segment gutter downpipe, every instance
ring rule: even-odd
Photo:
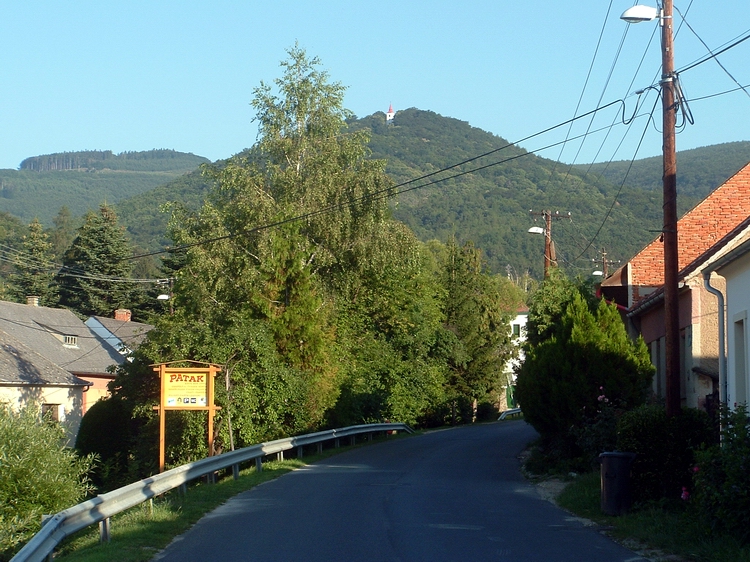
[[[718,289],[710,285],[710,280],[711,270],[703,270],[704,285],[705,289],[717,297],[718,301],[718,316],[719,356],[719,381],[720,403],[726,406],[727,402],[727,360],[725,350],[725,314],[724,309],[725,303],[723,293]]]

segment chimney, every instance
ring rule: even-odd
[[[27,296],[26,299],[26,304],[29,306],[39,307],[39,301],[40,297],[38,296]]]
[[[114,315],[115,320],[127,322],[131,321],[131,311],[127,309],[116,309]]]

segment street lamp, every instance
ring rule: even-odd
[[[164,293],[157,295],[156,299],[160,301],[169,301],[170,309],[170,315],[174,315],[173,301],[173,278],[168,278],[168,279],[156,281],[158,285],[163,285],[163,286],[168,284],[169,290],[168,294]]]
[[[571,219],[571,213],[561,214],[558,210],[554,214],[550,211],[544,210],[540,212],[535,212],[530,209],[529,214],[537,216],[542,216],[545,221],[545,228],[537,227],[533,227],[528,230],[529,233],[540,234],[545,234],[545,252],[544,275],[546,279],[549,275],[549,268],[557,265],[555,246],[551,238],[552,218],[557,219],[566,218]]]
[[[680,413],[680,375],[679,321],[677,217],[676,196],[676,164],[675,131],[677,104],[675,104],[673,34],[672,26],[673,0],[663,0],[661,9],[639,5],[631,7],[622,14],[621,19],[629,23],[638,23],[644,21],[650,21],[658,17],[662,31],[662,77],[660,82],[663,112],[663,224],[662,235],[664,247],[664,304],[665,338],[666,409],[669,417]]]
[[[621,19],[629,23],[638,23],[646,21],[651,21],[655,19],[659,16],[659,12],[657,8],[643,5],[636,5],[626,10],[621,16]]]

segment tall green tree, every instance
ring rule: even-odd
[[[97,315],[111,316],[114,310],[120,308],[132,308],[139,300],[139,290],[131,280],[132,252],[123,227],[119,225],[113,209],[103,203],[97,213],[91,211],[86,214],[83,225],[79,228],[70,248],[64,254],[63,265],[56,277],[60,292],[60,304],[73,310],[82,316]]]
[[[56,268],[53,261],[52,245],[49,241],[49,237],[39,221],[36,219],[28,225],[28,232],[24,237],[21,244],[21,252],[17,254],[13,265],[15,270],[9,277],[12,297],[18,302],[23,302],[28,296],[38,296],[41,306],[55,306],[58,302],[57,288],[55,281]]]
[[[57,260],[61,260],[65,252],[70,246],[76,235],[76,225],[69,208],[64,206],[59,209],[57,214],[53,219],[54,228],[50,229],[49,234],[49,240],[52,246],[52,252]]]
[[[481,252],[469,242],[459,247],[454,241],[448,245],[444,267],[445,299],[445,327],[455,335],[461,349],[450,361],[451,375],[449,384],[453,396],[476,402],[507,382],[502,377],[506,364],[514,356],[516,349],[511,340],[510,322],[522,300],[522,294],[519,289],[504,277],[490,275],[484,268]]]
[[[337,299],[336,333],[339,337],[337,349],[344,372],[341,395],[330,417],[334,426],[388,419],[416,423],[430,408],[445,401],[445,385],[448,375],[442,305],[443,289],[431,251],[417,242],[413,233],[402,224],[388,221],[370,238],[370,258],[358,276],[350,275],[350,283]]]
[[[148,358],[124,367],[115,387],[122,396],[153,388],[153,373],[142,367],[150,362],[191,359],[227,365],[218,443],[225,446],[288,434],[320,426],[326,412],[335,404],[347,366],[336,340],[338,301],[345,289],[353,292],[363,283],[355,280],[372,260],[371,237],[387,219],[387,203],[373,196],[389,187],[383,163],[367,160],[367,133],[347,134],[345,119],[349,114],[342,106],[344,87],[330,81],[318,62],[295,45],[282,65],[282,76],[271,85],[263,84],[255,90],[254,101],[260,133],[258,141],[249,152],[204,170],[213,187],[198,212],[172,204],[170,234],[176,245],[186,247],[170,277],[174,277],[174,314],[161,319],[141,352]],[[234,435],[229,436],[230,416]]]

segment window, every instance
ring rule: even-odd
[[[512,335],[515,337],[520,337],[521,329],[521,325],[519,324],[512,324]]]
[[[42,404],[42,418],[44,421],[48,421],[61,422],[61,405],[57,404]]]
[[[741,403],[747,401],[747,360],[746,337],[746,314],[744,312],[734,316],[734,362],[735,370],[734,374],[735,390],[734,396],[730,396],[730,402]]]

